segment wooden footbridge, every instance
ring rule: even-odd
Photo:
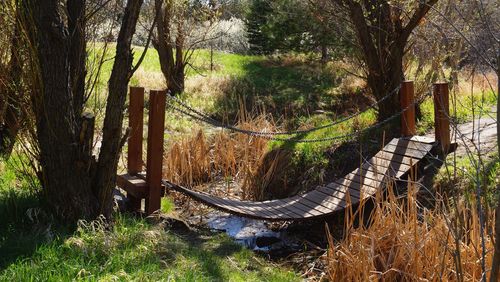
[[[246,217],[273,221],[292,220],[304,220],[324,217],[347,208],[375,195],[385,189],[389,183],[404,179],[414,168],[432,152],[442,156],[453,148],[450,142],[448,85],[443,83],[434,85],[435,118],[436,139],[415,136],[415,104],[413,92],[413,82],[407,80],[399,90],[402,112],[402,137],[394,139],[388,143],[376,154],[352,172],[323,186],[319,186],[307,193],[283,199],[258,202],[252,201],[242,201],[217,197],[204,192],[192,190],[162,179],[164,117],[166,98],[166,92],[158,91],[150,91],[149,118],[147,148],[147,175],[142,170],[142,145],[144,92],[144,88],[131,88],[130,94],[129,121],[131,130],[128,152],[128,174],[118,175],[118,186],[126,191],[131,210],[141,209],[141,199],[145,199],[145,210],[148,215],[160,209],[160,199],[166,189],[175,190],[211,207],[230,213]]]

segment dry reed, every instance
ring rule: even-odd
[[[262,155],[257,165],[247,167],[242,187],[243,187],[243,199],[246,199],[260,201],[271,199],[282,198],[290,195],[290,193],[286,174],[287,168],[290,165],[291,153],[288,151],[280,149],[274,149]]]
[[[355,216],[346,216],[346,235],[342,242],[335,244],[333,238],[329,235],[328,268],[328,275],[331,281],[462,281],[479,281],[482,275],[481,260],[481,243],[479,217],[473,203],[461,202],[456,205],[453,220],[443,209],[419,211],[416,202],[415,194],[416,189],[410,187],[406,204],[402,204],[390,191],[387,199],[383,200],[379,198],[367,225],[354,228],[353,225]],[[492,235],[486,237],[486,265],[491,265],[493,245]],[[494,221],[493,214],[487,214],[487,230],[493,230]]]
[[[188,138],[184,138],[177,142],[174,142],[167,153],[164,158],[164,169],[163,174],[166,179],[182,185],[191,186],[197,185],[209,180],[211,176],[211,161],[209,155],[210,149],[206,141],[205,135],[202,131],[198,131],[198,133]]]
[[[289,161],[289,153],[269,151],[268,140],[238,133],[232,133],[222,130],[208,136],[200,129],[197,133],[172,143],[166,151],[164,159],[164,177],[181,185],[191,187],[222,178],[230,178],[243,183],[240,194],[243,199],[261,200],[272,195],[281,195],[286,194],[286,190],[277,189],[281,185],[271,185],[283,178],[282,172]],[[243,129],[257,131],[272,131],[277,129],[266,115],[260,115],[252,117],[242,108],[237,126]]]

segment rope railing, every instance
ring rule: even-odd
[[[226,129],[231,131],[265,139],[275,141],[299,143],[311,143],[326,142],[340,140],[344,140],[358,136],[368,131],[378,128],[387,123],[388,123],[398,117],[412,107],[422,102],[432,94],[430,92],[420,98],[421,99],[410,104],[400,111],[382,121],[358,131],[347,134],[321,138],[309,139],[299,139],[296,137],[285,138],[281,137],[275,137],[278,135],[300,135],[309,133],[321,129],[328,128],[331,124],[314,128],[310,130],[297,131],[293,131],[289,133],[271,133],[251,131],[228,125],[226,125],[207,116],[200,113],[201,114],[196,115],[197,111],[190,107],[191,112],[177,107],[172,104],[168,104],[172,109],[193,119],[210,125],[216,127]],[[178,99],[171,96],[168,96],[170,100]],[[386,95],[383,99],[387,99],[391,95]],[[380,100],[376,103],[379,103],[383,100]],[[339,124],[340,122],[335,123]]]
[[[398,86],[376,102],[368,106],[366,109],[347,116],[330,123],[309,129],[281,132],[270,132],[246,130],[227,124],[222,123],[199,111],[172,95],[168,95],[169,100],[173,101],[185,109],[185,110],[177,108],[170,104],[170,106],[179,112],[209,124],[216,127],[223,128],[236,132],[262,137],[265,136],[294,135],[299,135],[306,134],[335,126],[357,117],[371,109],[375,109],[378,105],[400,91],[401,86]]]

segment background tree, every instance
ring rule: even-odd
[[[367,83],[376,99],[380,99],[399,86],[404,79],[403,60],[408,48],[407,43],[414,29],[418,27],[437,0],[415,1],[400,1],[396,2],[383,0],[369,1],[343,0],[331,0],[335,8],[339,8],[349,19],[350,25],[357,37],[356,48],[359,52],[366,69]],[[396,94],[379,105],[378,120],[384,120],[399,111],[399,102]]]
[[[337,33],[339,22],[325,7],[329,2],[323,1],[276,0],[278,1],[254,1],[247,16],[247,28],[249,35],[249,41],[252,53],[261,54],[270,54],[274,52],[287,52],[291,51],[304,52],[314,52],[319,51],[321,54],[321,62],[326,63],[329,57],[328,50],[335,49],[339,55],[343,54],[345,50],[341,38]]]
[[[248,14],[246,18],[246,23],[248,36],[248,40],[250,47],[250,52],[253,54],[271,54],[276,48],[273,44],[275,42],[270,35],[266,30],[269,18],[272,14],[272,7],[270,1],[264,0],[255,0],[251,3]]]
[[[156,33],[153,39],[153,46],[157,50],[159,57],[161,70],[166,80],[168,89],[172,94],[176,95],[184,91],[185,76],[186,68],[189,65],[195,49],[201,43],[207,41],[207,36],[212,28],[213,19],[218,16],[218,6],[213,1],[179,0],[155,0]]]
[[[108,86],[107,106],[102,135],[102,145],[98,160],[92,156],[90,140],[86,137],[93,134],[92,120],[81,117],[84,106],[85,85],[83,83],[86,73],[85,61],[86,57],[86,2],[70,0],[66,2],[55,0],[41,2],[25,0],[22,5],[27,8],[23,14],[23,20],[31,46],[37,46],[33,56],[36,62],[40,93],[31,97],[36,121],[36,135],[40,152],[40,163],[42,170],[41,181],[45,198],[55,213],[63,219],[71,221],[82,218],[94,218],[100,214],[110,217],[112,209],[112,190],[115,186],[116,168],[123,138],[122,129],[123,114],[128,82],[132,74],[132,52],[130,48],[140,9],[143,0],[131,0],[126,3],[117,40],[115,60]],[[66,10],[60,8],[64,6]]]

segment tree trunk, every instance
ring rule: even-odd
[[[184,91],[185,83],[185,64],[183,55],[184,35],[183,37],[184,27],[182,23],[178,23],[175,28],[172,27],[175,15],[173,13],[175,12],[171,1],[156,0],[155,3],[156,17],[158,18],[157,29],[157,37],[153,42],[154,47],[158,51],[161,70],[166,80],[168,89],[172,95],[178,95]],[[174,31],[175,33],[175,44],[173,41]]]
[[[127,2],[117,43],[117,51],[109,84],[109,93],[104,124],[102,145],[97,166],[91,154],[93,123],[89,117],[81,118],[80,113],[83,106],[84,85],[81,84],[85,73],[85,32],[83,24],[85,6],[77,1],[68,0],[68,28],[65,24],[65,20],[60,13],[59,0],[51,0],[42,2],[34,0],[32,8],[27,11],[26,18],[33,19],[34,23],[28,22],[26,26],[33,28],[29,34],[32,46],[37,46],[37,56],[39,66],[42,94],[32,98],[36,119],[37,136],[40,150],[40,162],[42,169],[41,181],[43,185],[45,197],[55,214],[63,220],[73,222],[81,218],[94,219],[100,214],[110,217],[112,210],[112,191],[115,186],[115,176],[122,137],[121,133],[124,107],[128,82],[131,76],[133,58],[130,48],[138,17],[143,0],[131,0]],[[27,7],[31,4],[31,0],[26,0]]]
[[[326,45],[327,44],[321,44],[320,49],[321,47],[321,64],[325,66],[329,59],[328,48]]]
[[[3,117],[3,126],[0,130],[0,157],[9,158],[14,146],[20,127],[20,119],[22,118],[21,101],[21,87],[22,65],[20,56],[21,40],[20,27],[17,19],[16,22],[12,39],[12,46],[10,51],[11,55],[9,65],[8,81],[11,83],[5,87],[5,91],[3,95],[5,95],[5,113]]]
[[[387,57],[387,64],[369,72],[367,81],[369,86],[372,91],[375,98],[379,100],[392,93],[389,98],[380,103],[378,110],[378,122],[384,121],[388,118],[400,112],[401,110],[399,99],[398,92],[394,92],[401,84],[404,79],[403,65],[403,53],[401,50],[405,47],[395,43],[393,44],[401,47],[395,47],[382,54]],[[394,124],[393,128],[395,132],[398,130],[397,125],[401,124],[400,123],[398,118],[395,118],[393,124]]]
[[[407,13],[399,8],[394,7],[389,1],[366,1],[344,0],[331,0],[347,10],[358,39],[358,45],[367,69],[368,77],[367,82],[375,98],[379,100],[397,88],[404,79],[403,66],[403,59],[407,42],[411,34],[437,0],[430,0],[419,3],[416,9]],[[379,105],[378,121],[383,121],[401,111],[397,93],[394,94]],[[399,119],[395,119],[391,124],[391,130],[395,133],[400,125]],[[403,18],[408,18],[408,22],[403,22]]]
[[[46,198],[56,214],[62,218],[72,221],[82,218],[90,218],[95,216],[98,204],[92,192],[88,165],[90,156],[83,156],[77,130],[79,121],[73,110],[73,98],[70,80],[69,49],[67,37],[67,30],[64,25],[64,21],[59,12],[58,1],[52,1],[36,2],[34,9],[35,35],[42,85],[42,96],[33,97],[34,106],[36,113],[36,124],[37,134],[40,150],[40,163],[42,167],[42,181]]]
[[[73,98],[73,106],[76,116],[80,116],[82,113],[84,104],[85,88],[85,80],[86,72],[85,63],[86,59],[85,24],[85,0],[67,0],[68,20],[69,42],[70,53],[71,53],[69,64],[70,62],[70,81],[72,86]]]
[[[107,217],[111,216],[112,210],[112,193],[116,183],[116,174],[119,155],[121,150],[122,130],[124,113],[124,109],[127,93],[128,83],[132,75],[133,54],[131,49],[132,39],[136,26],[143,0],[128,0],[117,42],[115,61],[108,85],[109,95],[107,100],[106,113],[104,123],[102,144],[93,188],[99,200],[100,208],[99,212]]]

